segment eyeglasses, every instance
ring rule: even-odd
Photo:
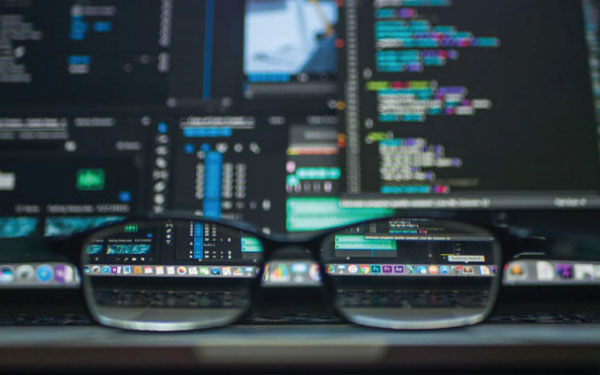
[[[467,223],[426,218],[395,217],[353,224],[297,239],[276,235],[269,236],[248,226],[204,219],[160,219],[128,221],[93,231],[66,245],[53,244],[54,251],[73,254],[75,248],[81,256],[72,260],[79,266],[83,289],[91,315],[100,323],[108,326],[143,331],[181,331],[225,326],[241,321],[251,308],[266,272],[275,277],[289,278],[295,270],[285,267],[266,270],[276,250],[289,246],[300,247],[319,264],[317,271],[334,307],[346,321],[366,326],[393,329],[434,329],[455,327],[479,323],[489,315],[495,303],[500,283],[501,254],[499,240],[487,229]]]

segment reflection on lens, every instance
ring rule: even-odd
[[[153,221],[122,224],[93,235],[84,246],[84,287],[91,311],[101,323],[122,328],[145,330],[182,330],[215,327],[233,323],[249,309],[252,285],[259,276],[263,253],[262,242],[256,237],[223,225],[196,221]]]
[[[493,236],[485,230],[458,223],[419,219],[400,218],[383,220],[360,225],[340,231],[326,238],[322,245],[322,258],[335,291],[336,306],[350,321],[375,327],[405,329],[427,329],[451,327],[477,323],[483,320],[492,308],[499,284],[498,267],[500,257],[498,246]]]

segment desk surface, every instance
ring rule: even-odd
[[[560,367],[594,369],[600,371],[600,325],[549,325],[539,324],[499,325],[488,324],[458,329],[423,332],[394,332],[342,325],[332,326],[236,326],[220,329],[187,333],[138,333],[98,327],[0,327],[0,368],[99,368],[104,370],[112,368],[217,368],[228,367],[249,369],[287,367],[292,365],[296,368],[320,366],[327,367],[372,368],[376,366],[388,368],[495,368]]]

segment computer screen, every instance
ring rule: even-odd
[[[0,238],[67,235],[128,217],[152,213],[182,212],[193,216],[244,221],[258,226],[266,233],[306,232],[390,215],[402,208],[600,208],[600,153],[599,144],[600,86],[599,2],[595,0],[155,0],[0,0]]]

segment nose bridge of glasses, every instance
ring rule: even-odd
[[[297,260],[315,260],[315,258],[307,244],[303,243],[275,243],[271,249],[271,252],[268,261],[292,259]]]

